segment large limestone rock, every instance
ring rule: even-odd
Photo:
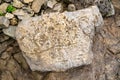
[[[63,71],[73,67],[77,67],[79,66],[91,64],[93,55],[92,50],[92,41],[94,34],[95,27],[99,27],[102,26],[103,22],[103,20],[98,8],[96,6],[92,6],[92,7],[82,10],[75,11],[73,12],[55,13],[45,14],[41,16],[32,18],[24,19],[18,26],[16,30],[16,38],[22,51],[23,51],[23,54],[29,65],[32,70],[47,71]]]

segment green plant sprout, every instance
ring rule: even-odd
[[[17,9],[12,5],[9,5],[6,10],[8,13],[11,13]]]

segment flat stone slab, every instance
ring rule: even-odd
[[[23,51],[23,54],[28,63],[30,67],[34,72],[36,70],[41,71],[63,71],[68,69],[71,68],[90,64],[92,61],[93,54],[92,51],[92,40],[94,35],[95,27],[99,27],[103,25],[103,19],[100,13],[98,8],[96,6],[92,6],[92,7],[85,9],[72,12],[56,13],[45,14],[41,16],[25,19],[20,23],[16,29],[16,38],[22,51]]]

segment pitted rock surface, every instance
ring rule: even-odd
[[[79,66],[91,64],[93,55],[92,50],[92,41],[94,34],[95,27],[99,27],[102,26],[103,22],[103,20],[98,8],[96,6],[92,6],[92,7],[82,10],[75,11],[73,12],[55,13],[45,14],[41,16],[25,19],[19,24],[16,30],[16,38],[22,51],[23,51],[23,54],[29,65],[32,70],[47,71],[63,71],[73,67],[77,67]]]
[[[98,7],[100,11],[103,16],[110,16],[115,15],[115,11],[112,3],[112,0],[95,0],[95,3]]]

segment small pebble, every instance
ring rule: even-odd
[[[6,18],[11,19],[15,16],[14,15],[10,13],[6,13],[5,16]]]
[[[0,12],[5,13],[6,13],[6,10],[9,4],[7,3],[2,3],[0,6]]]
[[[68,11],[75,11],[76,9],[75,5],[73,4],[69,4],[68,7]]]
[[[37,13],[40,11],[41,7],[44,3],[46,0],[34,0],[31,7],[34,12]]]
[[[25,15],[25,13],[22,9],[18,9],[14,11],[13,14],[16,15]]]

